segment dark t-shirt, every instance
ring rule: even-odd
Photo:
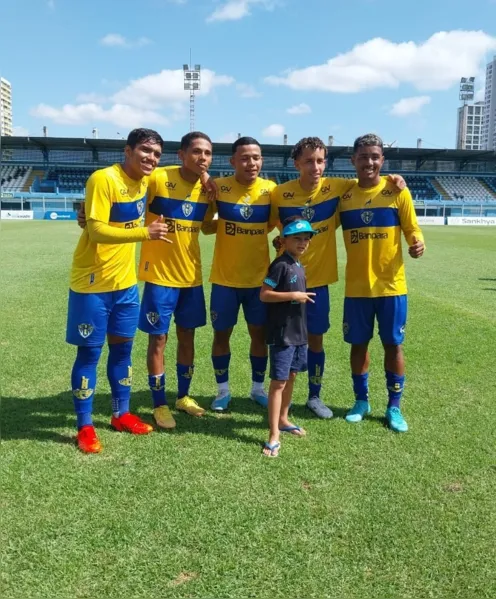
[[[268,303],[267,344],[272,345],[281,345],[286,346],[307,344],[308,340],[306,317],[306,305],[300,302],[282,302]],[[265,284],[273,288],[276,292],[306,291],[306,279],[303,266],[286,252],[271,263],[268,273],[264,281]]]

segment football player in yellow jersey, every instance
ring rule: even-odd
[[[88,180],[86,188],[86,214],[87,224],[82,233],[74,254],[70,282],[66,341],[78,347],[77,355],[72,371],[71,382],[78,427],[78,446],[84,453],[98,453],[102,449],[92,422],[92,407],[96,381],[97,366],[106,336],[109,347],[107,373],[112,393],[112,428],[136,434],[148,434],[153,428],[129,412],[132,375],[131,358],[132,345],[138,321],[139,301],[135,267],[135,242],[143,240],[166,240],[167,227],[158,216],[143,229],[140,224],[145,207],[148,178],[158,164],[163,149],[163,140],[157,132],[147,129],[134,129],[129,135],[126,142],[124,163],[96,171]]]
[[[201,176],[205,175],[212,161],[212,143],[208,136],[200,132],[190,132],[182,138],[179,153],[182,164],[180,168],[172,167],[158,168],[149,186],[145,225],[163,214],[173,244],[157,246],[148,242],[142,244],[138,277],[145,283],[140,312],[139,329],[149,334],[147,361],[150,388],[152,395],[155,422],[162,428],[174,428],[176,423],[166,402],[164,356],[171,319],[174,314],[178,341],[177,350],[177,366],[178,392],[175,407],[194,416],[203,416],[204,410],[188,394],[194,370],[194,343],[195,329],[206,324],[206,311],[202,280],[199,238],[200,229],[207,233],[215,231],[210,229],[214,211],[200,180]]]
[[[389,400],[386,412],[386,420],[390,428],[397,432],[405,432],[409,429],[399,407],[405,380],[405,370],[402,346],[407,316],[407,291],[401,243],[402,232],[409,246],[409,253],[412,258],[419,258],[424,252],[424,240],[418,224],[410,192],[406,188],[400,191],[379,175],[384,161],[382,140],[377,135],[367,134],[355,140],[352,162],[356,169],[358,181],[341,199],[340,215],[347,256],[343,326],[344,340],[351,344],[350,358],[355,399],[355,404],[345,417],[348,422],[360,422],[370,411],[368,392],[369,342],[373,335],[374,322],[377,318],[379,334],[385,351],[384,365]]]
[[[262,166],[261,146],[255,138],[243,137],[233,143],[231,162],[236,172],[232,176],[216,179],[219,196],[216,203],[218,214],[216,241],[210,279],[212,284],[211,301],[211,319],[214,330],[212,360],[219,392],[211,405],[212,410],[219,412],[227,410],[231,399],[229,384],[230,338],[238,317],[239,310],[242,305],[250,336],[250,358],[252,373],[251,399],[266,408],[268,399],[263,386],[267,362],[267,347],[265,342],[266,306],[260,301],[260,289],[269,264],[268,232],[274,227],[269,227],[270,207],[270,194],[275,185],[273,181],[264,180],[258,176]]]

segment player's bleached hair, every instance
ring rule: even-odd
[[[133,149],[139,144],[148,142],[161,145],[160,146],[163,151],[164,141],[160,134],[154,130],[145,128],[136,128],[131,131],[128,136],[126,143],[129,146]]]
[[[381,148],[381,151],[383,151],[383,142],[381,138],[377,135],[372,133],[368,133],[357,138],[354,143],[353,148],[353,154],[357,153],[358,149],[362,147],[371,146],[376,146]]]
[[[239,147],[241,146],[254,145],[258,146],[261,151],[261,146],[259,142],[254,138],[249,136],[245,136],[238,138],[232,145],[232,155],[234,155]]]
[[[198,131],[194,131],[184,135],[181,139],[180,148],[182,151],[186,151],[195,139],[203,139],[212,145],[212,141],[208,135],[202,132]]]
[[[312,150],[324,149],[324,156],[327,157],[327,149],[324,143],[320,138],[316,137],[305,137],[298,141],[292,149],[291,158],[296,161],[303,153],[305,149],[309,148]]]

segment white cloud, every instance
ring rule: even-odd
[[[49,106],[44,104],[40,104],[31,110],[30,114],[36,117],[49,119],[56,123],[67,125],[76,125],[93,124],[97,122],[108,122],[116,125],[122,127],[132,128],[140,126],[154,124],[167,125],[169,121],[159,113],[153,111],[120,104],[115,104],[108,109],[94,103],[87,103],[78,105],[66,104],[60,109]]]
[[[420,90],[440,90],[447,89],[457,82],[461,76],[477,73],[481,63],[488,52],[496,49],[496,38],[481,31],[452,31],[436,33],[423,43],[407,42],[397,43],[381,38],[376,38],[355,46],[348,52],[329,59],[327,63],[299,69],[289,70],[281,76],[269,76],[264,80],[271,85],[284,85],[296,90],[316,90],[340,93],[356,93],[364,90],[383,87],[394,88],[405,82]]]
[[[220,137],[218,141],[221,143],[233,143],[238,137],[237,133],[232,132],[228,132]]]
[[[239,92],[241,97],[248,98],[253,98],[260,97],[263,95],[255,89],[252,85],[244,83],[238,83],[236,86],[237,91]]]
[[[267,138],[282,138],[285,132],[285,127],[280,124],[271,124],[262,131],[262,135]]]
[[[278,4],[278,0],[229,0],[219,7],[207,18],[207,22],[239,20],[247,16],[251,15],[251,7],[257,5],[261,6],[267,10],[271,10]]]
[[[100,39],[100,44],[105,46],[112,47],[130,48],[135,47],[141,47],[150,44],[151,40],[145,37],[141,37],[135,40],[129,40],[122,35],[113,33],[109,33]]]
[[[166,70],[132,81],[108,98],[94,93],[80,94],[74,104],[69,103],[59,108],[41,103],[30,111],[33,116],[51,120],[60,124],[73,125],[91,124],[98,121],[108,122],[123,127],[134,127],[149,124],[167,125],[172,121],[185,119],[187,112],[186,107],[190,97],[184,90],[183,70]],[[202,88],[198,95],[209,95],[216,87],[230,85],[235,82],[233,78],[205,69],[202,73]]]
[[[286,110],[287,113],[293,115],[298,115],[311,113],[311,109],[310,106],[305,103],[300,103],[300,104],[292,106]]]
[[[391,108],[389,114],[400,117],[407,116],[414,114],[417,114],[421,111],[422,107],[432,102],[430,96],[417,96],[413,97],[403,98],[394,104]]]
[[[29,130],[26,128],[22,126],[14,126],[12,129],[12,135],[15,136],[25,137],[29,135]]]

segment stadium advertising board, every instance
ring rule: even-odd
[[[444,225],[445,221],[444,217],[434,216],[418,216],[417,219],[419,225]]]
[[[464,216],[460,217],[447,217],[447,225],[468,226],[496,226],[496,217],[467,217]]]
[[[33,210],[1,210],[0,217],[3,220],[33,220]]]
[[[73,211],[46,211],[44,215],[44,220],[76,220],[77,214]]]

